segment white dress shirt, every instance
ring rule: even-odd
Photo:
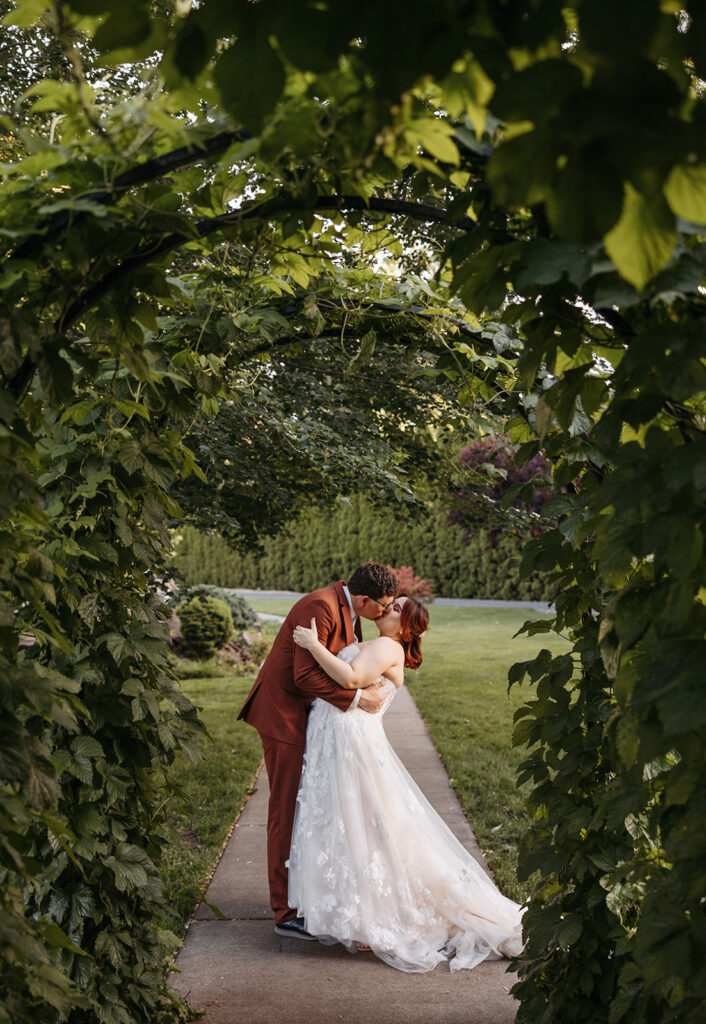
[[[353,607],[352,598],[347,585],[343,584],[343,588],[350,610],[353,623],[354,631],[358,616],[355,615]],[[361,694],[361,689],[357,689],[353,700],[347,710],[355,709],[358,705]]]

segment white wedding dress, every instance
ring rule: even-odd
[[[502,895],[485,872],[458,841],[421,792],[393,750],[384,731],[382,719],[396,692],[393,683],[387,681],[390,692],[381,711],[374,715],[356,709],[344,713],[320,699],[314,701],[308,720],[303,771],[298,795],[289,864],[289,903],[304,920],[307,930],[326,943],[340,942],[353,953],[356,941],[370,946],[376,955],[395,968],[408,972],[425,972],[448,960],[452,971],[473,967],[484,960],[517,955],[522,950],[521,907]],[[350,663],[360,651],[354,643],[338,654]]]

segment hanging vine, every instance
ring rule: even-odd
[[[198,719],[165,669],[165,616],[145,579],[168,548],[167,522],[188,517],[252,538],[265,506],[271,526],[288,517],[302,489],[349,471],[394,501],[413,501],[408,479],[433,470],[414,409],[462,431],[473,418],[507,426],[522,462],[542,452],[552,465],[553,495],[543,509],[550,527],[527,545],[524,569],[553,572],[559,593],[554,621],[527,625],[532,634],[555,628],[571,639],[572,653],[513,667],[510,684],[531,683],[514,738],[528,749],[519,778],[532,783],[533,824],[523,843],[521,871],[537,875],[516,987],[520,1021],[693,1022],[704,1012],[703,799],[706,704],[701,681],[705,630],[706,387],[703,284],[706,178],[703,124],[704,16],[700,5],[643,0],[621,7],[619,31],[605,31],[610,5],[592,0],[507,6],[488,3],[392,4],[387,16],[405,32],[394,58],[375,5],[283,3],[180,6],[62,3],[4,3],[14,47],[0,86],[6,96],[0,191],[4,261],[0,329],[1,584],[0,846],[3,1021],[172,1020],[184,1010],[166,984],[166,957],[177,940],[159,929],[159,864],[169,763],[180,748],[197,757]],[[218,467],[209,461],[208,425],[229,410],[229,429],[245,438],[248,402],[283,445],[268,448],[268,473],[208,502]],[[351,420],[315,408],[316,379],[329,368]],[[305,351],[310,383],[284,391]],[[374,424],[374,443],[356,442],[357,415]],[[411,425],[406,439],[386,411],[397,403]],[[333,339],[356,345],[347,368]]]

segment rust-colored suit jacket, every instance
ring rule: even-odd
[[[343,588],[341,581],[332,586],[317,590],[301,598],[290,611],[279,631],[272,648],[260,670],[254,685],[238,717],[253,725],[259,733],[277,740],[303,747],[305,743],[307,710],[315,698],[321,698],[346,712],[355,696],[356,690],[339,687],[325,673],[306,650],[297,646],[291,638],[295,625],[310,626],[312,618],[316,618],[319,638],[334,655],[356,639],[350,610]]]

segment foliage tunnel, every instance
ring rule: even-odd
[[[180,748],[197,756],[198,718],[167,672],[164,612],[146,581],[169,549],[168,523],[189,521],[251,544],[308,505],[354,490],[402,513],[443,474],[455,442],[478,430],[507,429],[523,463],[542,453],[552,466],[552,494],[542,513],[557,524],[527,544],[524,569],[552,573],[559,591],[554,621],[527,625],[529,632],[562,631],[572,653],[514,666],[509,682],[531,684],[514,736],[528,750],[519,777],[532,783],[533,824],[522,846],[522,872],[536,877],[515,993],[521,1022],[698,1022],[706,997],[704,771],[706,720],[705,661],[706,342],[704,274],[706,263],[706,12],[696,0],[565,0],[390,2],[384,20],[374,2],[163,0],[19,0],[4,3],[0,199],[3,255],[0,322],[0,660],[0,842],[3,1021],[168,1021],[186,1012],[165,981],[174,937],[160,929],[159,863],[170,762]]]

